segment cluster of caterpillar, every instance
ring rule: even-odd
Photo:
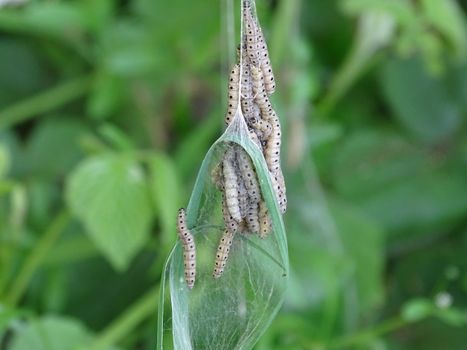
[[[287,204],[285,184],[280,163],[281,127],[279,119],[268,97],[275,92],[275,80],[271,65],[267,46],[262,31],[254,13],[251,0],[243,0],[242,17],[245,29],[238,54],[239,60],[231,70],[228,87],[228,107],[224,122],[229,126],[240,107],[249,131],[250,138],[261,150],[266,161],[276,197],[281,213],[285,213]],[[211,175],[213,182],[222,195],[222,211],[225,228],[217,248],[214,266],[213,277],[218,278],[222,276],[236,232],[246,234],[256,234],[265,239],[271,230],[271,221],[266,204],[262,196],[256,172],[251,159],[244,149],[233,142],[226,150],[220,162],[214,168]],[[196,259],[194,239],[186,224],[184,209],[180,209],[178,216],[178,232],[183,245],[184,253],[185,279],[190,290],[194,286],[196,271]]]
[[[231,71],[228,85],[228,105],[225,121],[227,126],[231,123],[240,105],[242,113],[249,130],[250,137],[262,151],[267,164],[277,201],[282,215],[286,210],[287,202],[285,184],[280,163],[281,127],[279,119],[271,104],[269,97],[275,90],[275,80],[271,65],[267,46],[262,31],[254,13],[250,1],[244,0],[242,11],[243,22],[245,28],[241,46],[238,52],[239,62],[235,64]],[[227,149],[220,163],[213,169],[212,179],[217,188],[222,192],[222,208],[225,231],[219,243],[216,256],[213,276],[217,278],[222,275],[234,236],[237,232],[247,234],[258,234],[262,238],[266,238],[270,232],[271,222],[267,207],[262,197],[255,169],[249,156],[239,145],[232,144]]]

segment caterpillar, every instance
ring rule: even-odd
[[[266,140],[268,139],[272,132],[272,128],[271,124],[268,121],[261,119],[257,120],[252,121],[252,128],[255,129],[256,133],[261,135],[261,139]]]
[[[281,128],[279,119],[274,112],[271,116],[272,132],[270,137],[267,141],[265,149],[265,156],[266,162],[271,173],[276,174],[280,169],[280,157],[281,135]]]
[[[287,202],[286,196],[285,193],[285,185],[282,185],[284,184],[280,182],[281,180],[277,177],[272,174],[271,178],[276,198],[277,202],[278,202],[279,208],[282,214],[284,214],[286,210]],[[282,172],[280,172],[280,174],[283,180]]]
[[[229,148],[226,152],[223,162],[224,188],[225,188],[226,204],[231,216],[239,223],[242,219],[239,205],[238,194],[238,180],[236,172],[235,155],[233,148]]]
[[[260,67],[263,72],[265,78],[265,82],[264,84],[267,94],[270,95],[274,93],[276,87],[275,80],[269,56],[268,48],[261,28],[256,19],[251,12],[251,6],[244,6],[243,15],[246,32],[245,36],[247,43],[247,52],[252,64],[258,67]]]
[[[260,238],[266,238],[269,233],[270,233],[271,227],[271,221],[265,201],[261,201],[259,205],[259,214],[260,228],[259,235],[260,233]]]
[[[239,200],[239,205],[242,219],[243,218],[247,215],[246,214],[248,209],[248,201],[249,197],[248,192],[243,179],[239,178],[238,196]]]
[[[249,132],[249,136],[252,141],[258,146],[258,148],[262,149],[262,144],[258,136],[254,131],[250,130]]]
[[[226,125],[230,124],[238,109],[239,91],[240,69],[240,65],[236,64],[232,69],[230,74],[228,88],[228,109],[225,117],[225,121]]]
[[[260,66],[259,54],[260,56],[260,51],[258,45],[258,36],[257,25],[255,20],[252,15],[251,11],[251,7],[244,7],[243,12],[243,21],[245,28],[246,50],[249,58],[252,64],[256,66]]]
[[[258,39],[259,43],[257,44],[259,49],[260,65],[264,78],[264,82],[266,91],[268,95],[272,95],[275,91],[276,86],[275,79],[272,69],[271,63],[270,61],[268,49],[260,26],[256,29],[258,30]]]
[[[222,211],[224,222],[226,226],[226,229],[233,233],[237,232],[239,228],[239,225],[230,214],[226,202],[225,195],[226,194],[222,193]]]
[[[248,154],[242,149],[238,149],[237,154],[237,159],[240,171],[241,176],[244,182],[246,189],[248,192],[248,196],[251,202],[255,203],[259,203],[261,198],[261,194],[258,181],[256,175],[256,173],[251,160]]]
[[[211,179],[213,183],[218,190],[223,190],[224,188],[223,175],[222,165],[222,161],[215,166],[213,168],[211,172]]]
[[[263,72],[258,68],[252,65],[251,70],[253,81],[253,92],[255,96],[255,100],[259,107],[262,115],[264,119],[269,119],[270,115],[274,112],[268,96],[265,90],[265,86]]]
[[[256,202],[251,202],[248,209],[246,217],[246,221],[249,232],[253,233],[257,233],[260,232],[260,225],[259,216],[258,203]]]
[[[221,277],[223,273],[225,268],[226,262],[228,258],[231,246],[233,241],[234,233],[228,230],[225,230],[222,236],[217,249],[214,267],[213,276],[215,278]]]
[[[196,273],[196,252],[194,238],[192,234],[188,229],[186,223],[186,216],[185,211],[182,207],[178,212],[177,229],[178,233],[183,245],[183,250],[185,274],[185,278],[188,288],[192,289],[194,285],[195,281]]]

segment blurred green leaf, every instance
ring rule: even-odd
[[[37,177],[52,178],[65,175],[78,161],[83,155],[79,144],[80,140],[88,131],[86,125],[75,119],[62,117],[49,119],[39,124],[30,137],[25,153],[24,170],[26,176],[33,174]]]
[[[95,243],[116,269],[121,270],[126,269],[131,260],[144,245],[149,235],[149,230],[153,215],[153,210],[150,203],[149,190],[142,167],[137,162],[130,154],[101,154],[87,159],[78,166],[69,177],[67,184],[67,201],[73,212],[83,223],[88,233]]]
[[[441,1],[433,0],[422,0],[421,3],[428,21],[438,29],[446,38],[452,47],[459,61],[466,58],[467,50],[467,29],[461,6],[457,2],[456,0],[445,0]]]
[[[89,343],[92,339],[92,336],[84,326],[76,320],[69,318],[50,316],[46,316],[37,320],[32,320],[22,327],[16,330],[15,334],[11,343],[10,350],[75,350],[78,346]]]
[[[105,73],[101,73],[96,76],[93,84],[90,96],[87,102],[87,111],[92,118],[100,120],[110,118],[118,111],[118,109],[122,104],[124,98],[123,93],[123,81],[119,78],[111,74]]]
[[[394,238],[409,240],[414,239],[419,235],[425,235],[440,232],[444,233],[462,220],[467,212],[467,181],[462,171],[450,172],[443,171],[430,174],[415,176],[387,186],[381,190],[355,200],[370,216],[382,223]]]
[[[459,128],[461,120],[458,107],[454,102],[452,96],[449,96],[442,80],[429,76],[419,59],[401,60],[394,59],[386,62],[382,70],[381,83],[387,100],[401,125],[415,136],[423,140],[431,142],[450,137]]]
[[[334,201],[331,207],[331,212],[336,221],[337,226],[343,245],[345,253],[348,257],[348,267],[351,273],[347,278],[356,281],[357,286],[358,300],[354,300],[354,306],[360,310],[362,316],[374,310],[381,305],[384,299],[384,286],[383,282],[384,272],[384,235],[380,226],[365,215],[354,208]],[[349,281],[343,281],[343,290],[347,288]]]
[[[430,316],[434,313],[435,309],[434,305],[430,300],[422,299],[414,299],[405,304],[402,310],[401,315],[404,320],[410,322],[417,322],[422,320]]]
[[[435,316],[447,324],[454,327],[462,327],[466,325],[467,325],[467,311],[463,311],[452,308],[448,309],[440,309],[435,312]]]
[[[368,129],[356,132],[347,136],[337,148],[334,156],[332,170],[335,185],[339,193],[348,196],[361,196],[368,193],[373,193],[390,184],[411,177],[420,173],[432,170],[429,155],[418,149],[405,138],[391,131],[377,131]]]
[[[149,180],[152,197],[156,210],[160,217],[162,232],[162,241],[167,248],[172,244],[176,236],[176,220],[174,220],[174,215],[181,206],[181,183],[178,176],[175,165],[172,159],[162,154],[156,154],[147,159],[150,170]]]
[[[4,144],[0,142],[0,179],[6,177],[10,169],[10,156],[8,152],[8,150]]]

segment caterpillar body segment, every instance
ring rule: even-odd
[[[269,56],[268,48],[261,29],[258,25],[258,41],[257,45],[259,49],[260,68],[261,68],[264,78],[264,84],[267,95],[271,95],[275,92],[276,86],[275,79],[272,68]]]
[[[261,194],[259,184],[257,178],[256,172],[254,168],[253,164],[248,154],[242,149],[238,149],[237,154],[237,158],[241,176],[245,185],[249,198],[252,203],[259,203],[261,198]]]
[[[259,233],[260,231],[259,210],[259,204],[254,202],[250,202],[247,213],[246,217],[246,221],[248,229],[250,233]]]
[[[271,134],[272,132],[272,127],[271,125],[268,121],[261,119],[257,120],[252,121],[252,127],[256,132],[256,133],[260,135],[262,140],[267,140]]]
[[[265,202],[261,201],[259,205],[259,217],[260,231],[259,229],[260,238],[264,238],[263,239],[267,237],[271,230],[271,221],[267,207]]]
[[[274,113],[271,119],[272,129],[272,133],[267,141],[264,154],[265,154],[265,159],[269,169],[272,174],[277,174],[280,169],[280,158],[281,136],[281,128],[279,119],[275,113]]]
[[[232,233],[236,233],[237,232],[239,228],[239,224],[231,215],[226,203],[225,195],[223,192],[222,197],[222,211],[224,223],[226,227],[226,229],[232,232]]]
[[[228,90],[228,107],[227,112],[225,118],[225,124],[228,125],[230,124],[237,111],[238,107],[239,99],[239,93],[240,71],[240,65],[236,64],[232,69],[229,79]]]
[[[211,171],[211,179],[214,185],[218,190],[223,191],[224,187],[223,174],[222,165],[222,161],[215,166],[213,168]]]
[[[224,186],[225,192],[226,204],[230,214],[235,221],[239,222],[242,220],[238,197],[238,178],[236,172],[235,151],[231,148],[226,151],[223,163]]]
[[[249,204],[249,195],[247,189],[243,180],[241,176],[239,178],[239,182],[238,187],[239,189],[238,191],[239,205],[242,219],[246,217]]]
[[[265,118],[267,121],[274,112],[270,101],[267,93],[266,92],[264,78],[262,71],[258,68],[252,65],[251,69],[253,81],[253,92],[255,97],[255,101],[258,105],[260,109],[262,115],[264,120]]]
[[[192,289],[194,285],[196,276],[196,250],[195,245],[194,238],[192,234],[188,229],[186,223],[186,216],[185,211],[182,207],[178,212],[177,229],[178,233],[183,245],[184,267],[185,271],[185,278],[188,288]]]
[[[233,241],[234,233],[229,231],[230,230],[225,230],[222,236],[220,241],[216,252],[216,256],[214,265],[213,278],[217,278],[221,277],[224,271]]]
[[[260,48],[258,44],[259,43],[258,30],[258,26],[256,21],[251,12],[251,8],[243,8],[243,18],[245,30],[246,46],[246,50],[251,63],[256,66],[260,66]]]

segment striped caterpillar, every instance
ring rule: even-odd
[[[177,229],[180,238],[182,242],[184,252],[183,254],[184,258],[185,278],[188,288],[192,289],[194,285],[195,281],[196,271],[196,250],[195,245],[194,238],[192,234],[188,229],[186,223],[186,216],[185,211],[182,207],[178,212]]]
[[[242,221],[241,213],[239,204],[238,193],[238,180],[236,172],[235,153],[232,147],[226,151],[223,162],[224,187],[225,189],[226,204],[229,212],[233,219],[238,222]]]
[[[228,109],[225,117],[225,121],[226,125],[230,124],[237,111],[238,107],[239,93],[240,66],[239,64],[235,64],[230,74],[229,80],[228,91]]]
[[[214,278],[218,278],[222,276],[229,254],[231,246],[233,241],[234,233],[228,230],[225,230],[222,236],[217,250],[213,275]]]

